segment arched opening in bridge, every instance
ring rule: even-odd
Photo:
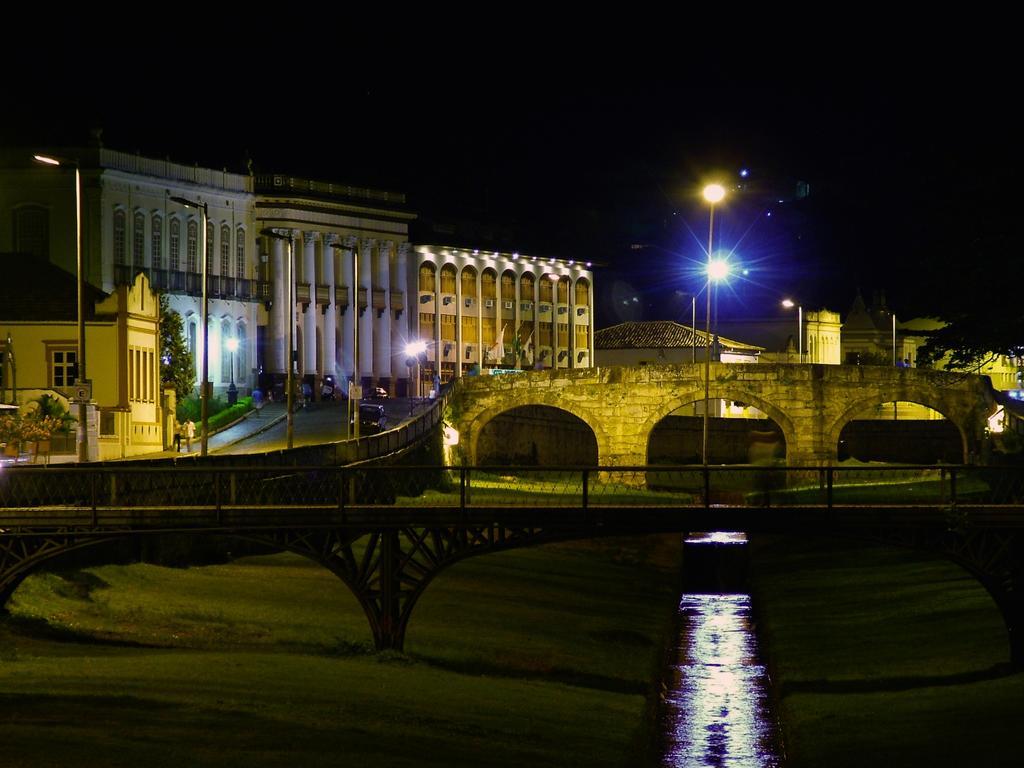
[[[570,466],[579,465],[592,466],[598,464],[598,447],[596,437],[588,424],[566,411],[553,407],[540,405],[518,407],[501,413],[485,424],[480,433],[476,447],[476,464],[481,465],[505,464],[527,466]]]
[[[947,463],[961,463],[964,459],[964,444],[959,428],[939,412],[925,405],[908,401],[892,401],[871,406],[857,414],[842,427],[837,446],[837,457],[840,462],[849,461],[922,464]]]
[[[744,402],[724,399],[710,399],[709,403],[708,436],[708,459],[710,464],[760,464],[784,461],[786,456],[786,440],[779,425],[756,407]],[[702,464],[703,424],[703,401],[699,400],[682,406],[666,416],[651,431],[647,445],[648,464]]]

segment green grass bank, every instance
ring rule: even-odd
[[[149,565],[109,566],[31,576],[12,597],[9,616],[0,620],[0,737],[5,768],[49,766],[246,766],[641,766],[649,735],[647,696],[660,669],[662,644],[671,630],[678,598],[679,537],[654,537],[554,545],[471,558],[440,574],[413,612],[404,654],[371,652],[368,626],[355,600],[337,579],[315,564],[288,554],[244,558],[225,565],[172,569]]]
[[[790,768],[863,766],[868,761],[904,768],[986,766],[1021,766],[1020,727],[1024,720],[1024,674],[1009,670],[1006,632],[996,606],[980,584],[951,562],[904,549],[810,538],[757,538],[752,545],[752,590],[759,620],[758,633],[770,663]]]

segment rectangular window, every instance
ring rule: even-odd
[[[238,278],[245,278],[246,273],[245,266],[245,251],[244,230],[240,228],[236,230],[236,271],[235,276]]]
[[[74,383],[74,379],[72,375],[72,369],[77,359],[77,352],[69,349],[67,350],[51,350],[51,386],[55,388],[70,386]]]
[[[151,263],[154,269],[164,269],[162,254],[162,219],[158,216],[153,216],[151,223]]]
[[[223,277],[230,277],[230,228],[226,225],[221,228],[220,257],[220,275]]]
[[[145,236],[144,218],[143,214],[139,213],[133,217],[133,234],[132,257],[132,264],[135,268],[144,266],[144,250]]]
[[[441,315],[441,336],[443,340],[454,341],[456,336],[455,331],[455,315]]]
[[[462,318],[462,323],[463,343],[477,342],[477,318],[474,316]]]
[[[170,226],[169,257],[169,270],[176,271],[180,270],[180,221],[173,219]]]
[[[419,317],[420,337],[429,341],[434,338],[434,332],[435,314],[431,313],[420,313]]]
[[[483,343],[490,345],[494,343],[496,339],[495,330],[495,319],[485,317],[482,322],[483,338]]]

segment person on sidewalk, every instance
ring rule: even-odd
[[[196,429],[195,424],[190,418],[184,426],[186,441],[186,452],[190,453],[192,440],[195,436]]]
[[[183,429],[183,425],[175,418],[174,425],[174,432],[173,441],[174,449],[176,453],[180,452]]]

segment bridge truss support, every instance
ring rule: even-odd
[[[869,538],[888,543],[940,554],[964,568],[986,588],[999,609],[1007,631],[1011,665],[1017,669],[1024,669],[1024,531],[1013,528],[974,528],[958,525],[956,520],[951,518],[949,528],[945,530],[918,529],[885,527],[877,529]]]
[[[580,537],[563,530],[552,532],[538,527],[511,527],[497,524],[435,527],[396,527],[357,531],[345,529],[310,530],[281,530],[261,534],[238,532],[242,537],[300,554],[320,563],[341,579],[357,598],[369,622],[375,646],[378,650],[403,650],[406,632],[413,609],[428,585],[442,570],[469,556],[563,539]]]

